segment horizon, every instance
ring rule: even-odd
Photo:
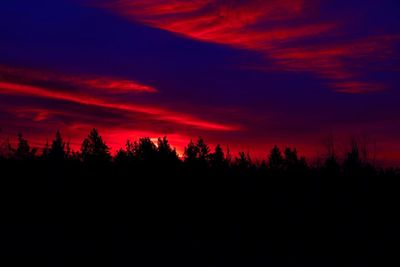
[[[347,143],[335,143],[333,137],[325,139],[325,146],[321,145],[320,150],[309,155],[300,151],[296,147],[273,145],[268,149],[259,154],[252,154],[250,151],[230,149],[229,145],[225,146],[218,144],[210,144],[200,136],[195,139],[188,139],[182,151],[172,144],[167,136],[152,137],[144,136],[137,136],[125,139],[124,145],[120,146],[110,146],[108,141],[101,132],[98,132],[113,159],[117,156],[120,151],[127,151],[126,143],[139,144],[141,139],[149,139],[157,149],[158,141],[166,138],[171,149],[175,151],[178,158],[184,161],[187,156],[184,152],[191,142],[197,143],[201,138],[208,147],[210,155],[214,154],[216,146],[220,146],[226,159],[231,158],[232,162],[236,162],[240,157],[240,153],[246,154],[250,162],[255,166],[259,166],[260,164],[269,162],[269,157],[274,148],[277,147],[283,155],[286,149],[296,151],[298,157],[304,160],[310,166],[317,166],[326,164],[326,160],[328,160],[333,156],[338,163],[343,163],[348,157],[352,150],[354,144],[357,148],[361,161],[374,167],[381,168],[398,168],[399,166],[392,162],[379,159],[379,152],[376,148],[376,144],[367,139],[355,138],[349,139]],[[29,139],[21,132],[14,138],[5,138],[0,145],[0,155],[6,158],[11,157],[1,153],[9,153],[7,145],[11,145],[12,153],[15,153],[16,149],[19,145],[19,135],[28,142],[31,150],[34,151],[33,157],[38,159],[45,155],[45,149],[51,147],[51,143],[56,142],[56,134],[51,138],[46,139],[45,143],[31,143]],[[56,132],[60,133],[61,139],[64,145],[64,149],[70,148],[68,158],[74,155],[79,156],[82,152],[82,147],[85,139],[89,137],[91,131],[94,130],[99,131],[95,128],[91,128],[87,135],[82,138],[80,143],[71,143],[69,138],[64,138],[63,133],[57,130]]]

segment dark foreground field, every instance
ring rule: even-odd
[[[67,162],[2,160],[0,185],[1,195],[0,251],[2,261],[10,261],[6,266],[28,266],[36,264],[40,266],[94,266],[102,264],[108,266],[379,266],[396,266],[400,265],[399,250],[400,234],[399,213],[400,193],[400,176],[394,171],[379,171],[367,166],[343,169],[326,167],[273,170],[268,168],[237,167],[206,169],[186,168],[182,166],[141,164],[133,166],[120,163],[84,164],[80,162]]]

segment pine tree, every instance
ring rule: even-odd
[[[0,149],[0,158],[7,159],[13,159],[15,156],[15,150],[12,146],[8,138],[1,144]]]
[[[239,157],[237,157],[235,161],[236,161],[236,165],[239,169],[244,170],[245,170],[251,167],[251,159],[249,153],[246,154],[245,152],[239,152]]]
[[[284,165],[286,169],[295,170],[299,165],[299,160],[297,154],[297,150],[295,149],[286,148],[284,152]]]
[[[42,151],[42,159],[48,159],[49,155],[50,148],[49,143],[47,138],[46,141],[46,142],[44,147]]]
[[[60,132],[58,131],[57,130],[55,138],[52,143],[51,147],[49,151],[49,157],[51,160],[60,161],[64,160],[66,157],[65,147],[65,143],[64,143]]]
[[[209,158],[210,149],[208,145],[204,142],[204,140],[200,137],[197,142],[196,146],[197,146],[198,155],[197,156],[200,161],[206,162]]]
[[[18,145],[15,154],[17,159],[24,160],[33,158],[36,152],[36,148],[31,150],[30,146],[27,140],[23,138],[22,134],[20,132],[18,135]]]
[[[166,136],[162,137],[164,138],[158,138],[157,147],[158,156],[160,161],[168,161],[166,162],[176,161],[178,160],[178,156],[176,150],[172,148],[168,141]]]
[[[142,161],[154,161],[156,158],[157,153],[157,149],[155,145],[151,139],[147,137],[143,138],[140,138],[139,141],[138,145],[136,149],[135,153],[138,159]]]
[[[283,158],[280,149],[275,145],[273,149],[271,151],[269,157],[269,166],[271,170],[278,170],[282,168],[283,166]]]
[[[103,142],[102,138],[99,134],[97,130],[98,129],[92,129],[87,138],[85,138],[82,144],[81,149],[81,156],[83,160],[83,161],[87,162],[98,161],[102,161],[106,162],[111,160],[111,156],[109,151],[109,147]]]
[[[225,157],[222,147],[218,144],[215,148],[215,152],[210,155],[210,163],[212,168],[216,169],[220,169],[224,167],[225,167],[226,163],[227,163]]]
[[[195,162],[198,156],[199,151],[198,150],[198,145],[197,147],[191,139],[189,143],[185,149],[184,154],[184,158],[185,162],[190,163]]]

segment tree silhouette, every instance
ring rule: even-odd
[[[49,143],[47,138],[46,141],[46,142],[44,147],[42,151],[42,156],[41,154],[42,159],[48,159],[49,157],[50,148]]]
[[[284,161],[283,162],[283,158],[280,149],[275,145],[273,149],[271,151],[269,157],[269,168],[272,170],[278,170],[282,169]]]
[[[195,145],[192,140],[189,143],[187,147],[185,147],[185,155],[184,153],[185,158],[184,162],[188,167],[196,170],[197,171],[205,171],[208,169],[210,156],[210,149],[208,145],[203,141],[205,140],[200,137],[197,141]]]
[[[1,144],[0,149],[0,158],[5,159],[13,159],[15,155],[15,150],[12,146],[9,140],[9,138],[8,138]]]
[[[128,159],[132,160],[134,159],[137,148],[137,143],[135,142],[133,143],[128,139],[125,145],[126,151],[125,149]]]
[[[357,143],[356,139],[352,140],[350,149],[341,163],[334,152],[333,142],[329,143],[327,157],[324,165],[308,166],[304,157],[299,157],[296,148],[286,148],[282,154],[278,146],[274,146],[269,155],[268,161],[262,160],[253,164],[249,155],[241,151],[232,163],[228,147],[226,155],[221,146],[217,145],[211,154],[210,148],[201,137],[194,143],[192,139],[185,148],[183,164],[179,158],[175,149],[173,149],[165,136],[157,139],[157,145],[149,137],[141,138],[136,142],[127,141],[125,148],[117,151],[114,157],[112,157],[107,146],[96,129],[92,129],[87,137],[83,141],[80,152],[71,152],[69,144],[64,142],[61,134],[58,130],[50,147],[47,140],[41,157],[35,157],[36,149],[32,149],[22,134],[18,134],[18,143],[17,148],[13,149],[9,141],[3,142],[0,148],[0,158],[21,160],[50,159],[58,161],[62,161],[67,159],[71,162],[77,161],[92,162],[111,162],[113,158],[115,163],[123,162],[127,166],[152,166],[156,169],[178,170],[174,167],[182,168],[183,172],[189,171],[191,175],[195,173],[202,175],[212,174],[216,169],[220,174],[222,170],[228,173],[232,170],[244,170],[272,176],[276,174],[292,177],[306,174],[308,170],[319,171],[327,177],[370,177],[374,175],[376,168],[368,163],[366,155],[368,151]]]
[[[333,176],[338,176],[340,172],[340,165],[336,156],[335,155],[331,155],[325,159],[324,165],[323,167],[326,174]]]
[[[209,146],[205,143],[203,138],[200,137],[197,142],[196,147],[197,145],[198,156],[197,156],[199,160],[204,162],[208,160],[209,156],[210,150]]]
[[[142,138],[140,138],[137,146],[135,152],[136,157],[141,161],[144,162],[153,162],[156,160],[157,154],[157,148],[156,146],[150,138],[146,137]]]
[[[137,142],[133,142],[133,144],[128,138],[127,142],[126,140],[125,149],[121,148],[117,151],[115,157],[114,156],[114,161],[117,163],[126,165],[127,164],[132,164],[136,162],[137,161],[136,152],[138,149],[138,144]]]
[[[283,163],[285,169],[294,172],[299,172],[305,170],[307,167],[307,163],[304,157],[298,157],[297,151],[294,147],[294,149],[286,148],[284,152],[284,156]]]
[[[195,162],[196,162],[198,155],[199,151],[198,150],[198,145],[197,147],[191,139],[189,143],[186,148],[185,146],[184,155],[184,159],[185,163],[192,164]]]
[[[70,159],[72,152],[70,146],[70,142],[66,142],[65,147],[65,155],[66,159]]]
[[[246,170],[250,168],[251,166],[251,159],[249,153],[246,154],[245,152],[239,152],[239,157],[236,158],[235,163],[236,161],[236,165],[241,171]]]
[[[112,162],[109,149],[94,128],[83,142],[80,152],[67,157],[69,150],[58,131],[51,143],[47,143],[42,155],[68,162],[64,164],[35,157],[28,141],[19,135],[17,149],[13,149],[8,141],[0,145],[0,184],[1,194],[16,205],[5,208],[19,211],[31,207],[19,220],[30,225],[31,214],[49,215],[49,220],[66,227],[59,227],[43,232],[49,226],[21,228],[19,224],[13,231],[27,233],[29,239],[45,237],[45,241],[52,240],[62,243],[64,228],[76,238],[88,239],[96,252],[106,255],[105,242],[112,240],[118,248],[132,247],[132,240],[138,238],[149,244],[139,250],[144,258],[131,266],[140,265],[155,253],[172,253],[185,242],[203,235],[204,240],[195,246],[195,254],[205,256],[200,265],[207,265],[215,256],[215,249],[209,249],[209,245],[217,239],[232,240],[237,257],[223,259],[222,265],[242,265],[247,261],[253,263],[260,258],[268,260],[257,265],[264,266],[272,263],[271,258],[276,251],[278,264],[293,263],[293,259],[300,258],[299,265],[307,265],[309,259],[312,264],[329,261],[337,251],[327,252],[326,248],[343,247],[343,253],[352,257],[351,265],[364,265],[376,249],[367,250],[371,235],[372,241],[390,247],[393,240],[398,241],[398,226],[395,212],[400,202],[398,191],[400,183],[400,169],[377,169],[366,163],[357,143],[353,142],[350,150],[342,159],[331,153],[323,165],[307,165],[305,160],[295,148],[287,148],[282,152],[276,145],[270,152],[268,160],[258,160],[252,161],[248,153],[241,152],[231,162],[228,150],[224,150],[217,144],[210,154],[210,147],[200,138],[196,142],[190,141],[185,150],[184,162],[181,161],[166,137],[158,138],[156,145],[153,138],[141,138],[135,142],[127,141],[125,147],[117,150]],[[264,253],[266,244],[279,244],[265,257],[259,253]],[[66,253],[72,253],[72,263],[82,254],[81,248],[73,252],[67,248]],[[296,243],[307,246],[306,250],[291,245],[292,237],[296,238]],[[166,238],[170,241],[152,246],[154,240]],[[98,261],[115,260],[108,255],[101,256]],[[362,251],[368,251],[365,260],[358,261]],[[382,259],[384,249],[374,255],[378,260]],[[117,253],[123,260],[132,258],[130,252],[125,256]],[[109,226],[119,221],[117,231]],[[12,242],[14,233],[4,237]],[[90,253],[88,261],[92,262],[95,255]],[[345,257],[341,257],[334,262],[343,262]],[[39,235],[28,233],[37,229]],[[19,215],[12,211],[11,219]],[[194,254],[188,248],[189,258]],[[232,255],[223,251],[223,257]],[[318,255],[325,255],[330,258],[323,259]],[[283,255],[291,256],[289,260],[284,259]],[[302,254],[310,250],[309,255]]]
[[[224,152],[220,145],[218,144],[215,148],[215,149],[214,153],[211,154],[209,158],[210,158],[210,164],[211,168],[218,170],[222,169],[227,166],[227,162],[225,158]]]
[[[36,149],[33,149],[31,150],[30,146],[27,140],[23,138],[22,134],[20,132],[18,135],[18,143],[17,148],[15,154],[16,158],[22,160],[33,159],[36,153]]]
[[[209,166],[210,150],[209,146],[205,143],[204,139],[200,137],[198,140],[196,145],[198,153],[197,158],[197,168],[200,170],[205,171],[207,170]]]
[[[179,159],[177,154],[176,149],[172,149],[172,148],[168,141],[166,136],[162,137],[164,138],[158,138],[157,146],[158,158],[160,161],[173,162],[178,160]]]
[[[84,162],[106,162],[111,160],[111,156],[109,151],[109,147],[103,142],[102,138],[99,134],[97,130],[96,128],[92,129],[87,138],[85,138],[82,144],[81,149],[81,156]]]
[[[57,161],[60,161],[66,158],[66,154],[65,147],[66,145],[63,140],[60,132],[58,131],[57,130],[55,138],[52,143],[51,147],[49,151],[49,156],[48,154],[49,159]]]
[[[284,152],[284,164],[288,167],[295,166],[297,165],[299,160],[297,154],[297,150],[295,149],[291,150],[290,148],[286,148]]]
[[[116,153],[114,159],[115,162],[121,164],[125,164],[129,162],[129,159],[127,151],[122,148],[120,148]]]
[[[360,156],[360,152],[358,144],[356,140],[352,138],[351,142],[351,146],[350,150],[347,154],[344,161],[343,166],[344,170],[347,172],[351,173],[355,172],[359,170],[362,164],[362,162]]]
[[[226,155],[225,158],[228,165],[232,164],[232,157],[229,146],[228,146],[226,151]]]
[[[330,177],[335,177],[339,175],[340,171],[340,165],[338,157],[336,153],[334,139],[335,138],[331,135],[324,140],[324,144],[326,152],[324,153],[326,153],[323,166],[324,175],[326,175]]]

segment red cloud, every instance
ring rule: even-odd
[[[18,118],[25,119],[30,119],[36,122],[38,122],[46,120],[50,118],[51,114],[55,113],[46,109],[36,108],[23,108],[15,109],[14,107],[14,112]]]
[[[337,83],[332,85],[336,90],[338,92],[342,93],[357,94],[373,92],[381,91],[385,89],[384,85],[378,84],[367,83],[361,82],[344,82],[340,83]]]
[[[256,29],[251,27],[261,22],[283,21],[300,17],[304,8],[303,0],[275,0],[265,1],[261,0],[239,1],[220,1],[204,0],[192,1],[172,0],[134,1],[116,0],[101,5],[110,9],[155,27],[185,35],[192,38],[204,41],[209,41],[224,44],[233,44],[245,47],[253,47],[258,42],[258,46],[276,40],[287,39],[292,35],[297,36],[307,35],[318,29],[317,32],[322,30],[320,26],[306,25],[305,28],[310,30],[304,30],[304,27],[294,27],[290,29],[284,28],[281,30],[273,28]],[[329,28],[325,24],[322,28]]]
[[[349,93],[361,93],[384,89],[383,85],[369,84],[362,81],[362,76],[367,74],[369,70],[362,68],[372,59],[378,61],[386,59],[390,56],[385,51],[390,51],[393,45],[399,38],[398,36],[380,36],[356,40],[346,40],[346,21],[342,18],[340,24],[335,21],[322,21],[315,11],[319,1],[313,0],[306,1],[302,0],[256,0],[240,1],[228,0],[224,1],[212,0],[185,1],[181,0],[145,0],[137,1],[113,0],[101,5],[136,21],[198,40],[232,46],[237,48],[253,50],[263,54],[266,58],[273,59],[276,63],[276,68],[293,71],[308,71],[328,80],[327,84],[341,92],[350,85],[360,84],[364,86],[350,86],[358,90],[345,90]],[[322,35],[327,41],[322,41]]]
[[[304,71],[311,71],[331,80],[330,84],[337,92],[356,93],[367,93],[375,91],[381,91],[385,89],[384,85],[359,81],[358,79],[363,73],[367,71],[367,62],[375,62],[390,57],[392,52],[392,42],[397,40],[398,36],[381,36],[367,38],[362,40],[350,41],[341,44],[331,45],[317,46],[305,48],[290,48],[276,49],[271,52],[271,56],[279,61],[277,61],[285,70]]]
[[[191,133],[201,130],[211,133],[234,131],[240,128],[236,126],[202,119],[194,115],[179,112],[163,107],[129,102],[125,95],[121,96],[120,93],[137,92],[153,93],[159,91],[152,87],[131,80],[92,76],[75,76],[30,69],[9,67],[0,65],[0,94],[11,96],[21,96],[22,101],[16,105],[3,102],[0,108],[6,115],[5,119],[0,116],[0,121],[5,128],[0,129],[0,136],[6,137],[15,135],[15,131],[29,132],[27,136],[33,145],[40,148],[44,145],[46,137],[50,140],[53,136],[55,129],[60,129],[71,144],[71,148],[77,151],[80,147],[80,143],[92,127],[98,127],[114,151],[124,145],[127,138],[148,136],[154,139],[161,136],[168,135],[170,142],[176,146],[178,153],[183,153],[183,148],[190,139]],[[32,97],[42,101],[25,101]]]
[[[86,86],[90,88],[96,89],[100,89],[109,90],[109,92],[141,92],[152,93],[159,92],[155,88],[137,83],[129,80],[119,80],[107,78],[102,78],[84,79],[71,79],[71,83],[80,86]]]
[[[79,104],[99,107],[108,109],[112,109],[129,112],[141,113],[152,116],[153,119],[182,125],[186,125],[198,128],[217,131],[230,131],[238,129],[233,126],[216,123],[199,119],[192,116],[155,107],[149,106],[138,105],[122,102],[111,102],[104,99],[86,94],[74,92],[70,92],[29,85],[20,84],[11,82],[4,82],[0,81],[0,93],[6,94],[23,95],[58,100],[67,101]]]
[[[145,85],[135,81],[124,79],[108,77],[90,76],[70,76],[62,74],[42,71],[19,68],[16,68],[0,65],[0,74],[3,78],[7,78],[10,80],[22,80],[32,82],[38,81],[43,82],[59,82],[68,85],[99,90],[110,93],[110,94],[135,92],[140,93],[155,93],[159,91],[151,86]]]

